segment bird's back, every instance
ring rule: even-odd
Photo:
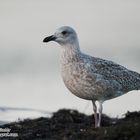
[[[122,91],[125,92],[127,92],[133,90],[139,90],[140,88],[140,74],[136,72],[129,70],[126,68],[122,66],[111,61],[106,60],[94,57],[88,56],[85,58],[89,60],[92,65],[93,69],[94,69],[94,73],[98,73],[98,74],[102,75],[105,80],[114,80],[119,83],[122,87]]]

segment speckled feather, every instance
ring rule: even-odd
[[[63,50],[62,61],[62,74],[64,82],[67,87],[71,92],[77,96],[85,99],[94,100],[102,100],[102,101],[120,96],[132,90],[136,90],[140,89],[140,74],[137,73],[133,71],[131,71],[124,67],[111,61],[105,60],[87,55],[82,53],[79,49],[75,49],[75,47],[67,47],[69,48]]]

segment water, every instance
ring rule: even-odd
[[[39,110],[23,108],[12,108],[4,107],[0,107],[0,118],[1,122],[0,120],[0,125],[15,121],[20,121],[26,119],[34,119],[40,117],[51,117],[52,115],[52,113],[50,112]]]

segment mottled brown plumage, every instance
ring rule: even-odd
[[[111,61],[105,60],[87,55],[81,52],[80,49],[77,35],[76,33],[71,27],[63,26],[57,30],[53,36],[48,37],[44,39],[44,42],[47,42],[53,40],[57,42],[61,45],[62,49],[61,68],[63,80],[67,88],[75,95],[81,98],[89,100],[92,100],[95,118],[95,127],[100,127],[102,109],[102,105],[103,101],[117,97],[122,95],[132,90],[139,90],[140,88],[140,74],[130,70],[122,66]],[[97,119],[97,108],[95,103],[96,99],[100,103],[99,110],[99,119]]]

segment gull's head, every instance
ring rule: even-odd
[[[71,45],[78,45],[78,38],[76,33],[74,29],[68,26],[63,26],[58,29],[56,31],[53,35],[47,37],[42,41],[45,42],[54,41],[58,43],[62,46]]]

